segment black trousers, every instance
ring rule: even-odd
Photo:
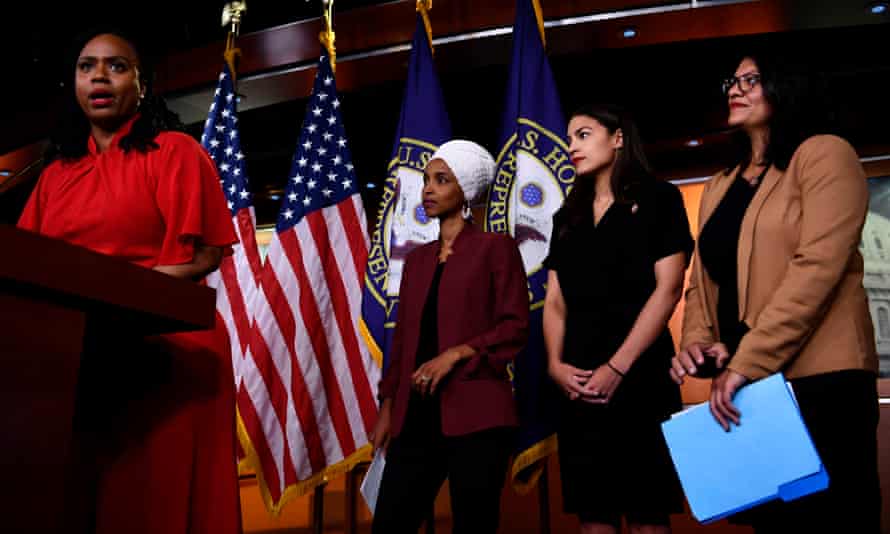
[[[875,534],[880,533],[881,503],[877,458],[877,426],[879,415],[875,374],[863,371],[843,371],[791,380],[802,416],[829,476],[829,489],[788,503],[773,501],[742,515],[741,519],[753,526],[757,534],[772,534],[798,532],[817,532]]]
[[[457,534],[495,534],[498,527],[501,495],[515,434],[514,428],[501,428],[489,429],[463,436],[445,437],[438,431],[402,435],[394,439],[387,450],[385,466],[372,526],[372,534],[416,534],[431,508],[444,481],[448,477],[453,519],[453,532]]]

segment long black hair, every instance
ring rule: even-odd
[[[623,137],[623,146],[617,153],[610,180],[611,190],[617,203],[630,204],[638,200],[641,185],[654,180],[636,123],[628,112],[619,106],[611,105],[596,105],[590,104],[581,107],[572,113],[571,118],[582,116],[592,118],[602,125],[611,135],[621,129]],[[573,227],[593,219],[592,206],[595,195],[595,181],[590,177],[576,177],[572,190],[566,199],[564,209],[568,218],[568,227]]]
[[[828,86],[825,77],[807,68],[800,60],[788,55],[768,51],[754,50],[741,56],[735,65],[747,58],[753,61],[757,68],[764,97],[771,107],[772,113],[768,121],[769,133],[764,154],[764,163],[773,165],[782,171],[786,170],[794,153],[803,141],[814,135],[832,132],[834,116],[830,108],[831,101],[828,97]],[[727,172],[738,166],[743,170],[751,161],[751,144],[748,135],[740,129],[732,131],[733,153]]]
[[[177,114],[169,110],[163,98],[154,93],[154,59],[138,37],[121,28],[113,26],[97,26],[77,36],[66,56],[65,67],[66,80],[71,80],[75,65],[80,53],[88,42],[99,35],[108,34],[114,35],[128,42],[136,53],[138,59],[140,82],[144,90],[144,95],[138,108],[139,115],[128,134],[121,139],[120,146],[126,153],[134,149],[143,153],[159,148],[154,140],[161,131],[184,131],[184,127]],[[72,85],[58,124],[44,155],[44,161],[48,163],[56,159],[75,160],[87,154],[90,125],[78,103]]]

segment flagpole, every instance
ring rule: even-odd
[[[323,16],[325,26],[323,30],[319,35],[319,40],[329,53],[329,58],[332,70],[336,73],[336,61],[335,38],[335,34],[333,30],[333,8],[334,0],[323,0],[324,11]]]
[[[236,66],[237,60],[241,56],[241,51],[237,48],[235,43],[240,31],[241,20],[243,14],[247,9],[246,1],[240,0],[236,0],[228,3],[224,6],[222,16],[222,27],[230,26],[227,36],[226,47],[224,53],[224,58],[228,65],[232,75],[233,83],[235,83],[237,70]]]
[[[328,52],[330,65],[333,73],[336,69],[335,34],[333,30],[333,6],[334,0],[322,0],[323,6],[323,17],[325,25],[323,30],[319,35],[319,40]],[[312,498],[313,510],[311,525],[311,530],[312,534],[323,534],[324,528],[324,509],[325,489],[327,485],[327,478],[325,477],[323,482],[317,485],[314,489]],[[347,505],[348,506],[349,492],[346,492]]]
[[[549,478],[549,466],[545,463],[542,469],[541,476],[538,481],[539,527],[539,534],[551,534],[550,505]]]
[[[324,530],[324,497],[326,484],[328,483],[324,482],[314,488],[312,500],[313,506],[312,511],[311,534],[323,534]]]
[[[431,54],[434,55],[434,50],[432,32],[431,24],[429,16],[429,12],[432,8],[432,0],[417,0],[416,5],[416,11],[421,15],[427,35]]]

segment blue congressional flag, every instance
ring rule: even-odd
[[[552,228],[552,216],[561,205],[576,175],[564,140],[566,125],[553,75],[544,50],[543,25],[537,0],[518,0],[513,35],[512,63],[501,132],[495,180],[490,190],[486,210],[486,230],[513,234],[520,249],[528,277],[531,309],[529,344],[515,362],[513,381],[521,423],[518,451],[512,468],[513,486],[520,491],[527,490],[536,483],[542,459],[556,450],[554,418],[555,394],[547,373],[547,361],[542,332],[542,309],[546,289],[547,271],[541,265],[547,254]]]
[[[379,361],[388,362],[388,350],[395,325],[399,290],[404,260],[410,250],[438,237],[438,221],[427,217],[421,203],[422,177],[423,170],[438,145],[450,139],[451,129],[433,60],[431,45],[421,15],[418,15],[410,59],[408,77],[390,163],[368,257],[362,306],[362,332],[371,351]]]

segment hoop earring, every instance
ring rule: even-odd
[[[468,220],[472,219],[472,211],[468,202],[466,202],[462,210],[462,214],[464,219]]]

